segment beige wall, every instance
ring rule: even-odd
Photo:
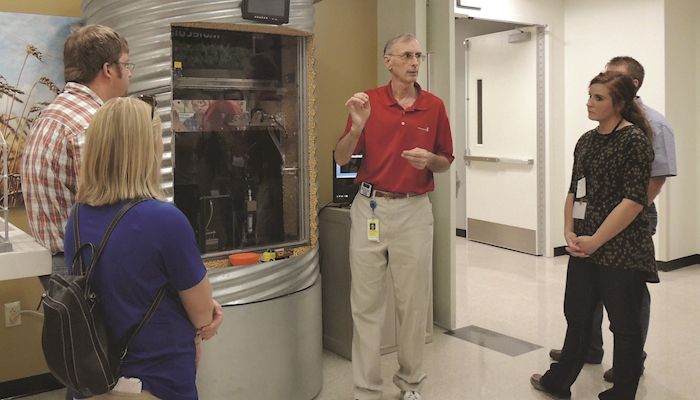
[[[0,355],[0,382],[8,381],[41,374],[48,372],[44,362],[43,354],[41,348],[41,337],[42,319],[32,315],[22,315],[22,325],[6,328],[3,304],[20,300],[22,310],[35,310],[41,299],[42,288],[37,278],[28,278],[5,281],[0,281]]]
[[[42,289],[37,278],[27,278],[7,281],[0,281],[0,343],[0,360],[0,382],[4,382],[36,375],[47,373],[41,348],[41,336],[42,320],[32,315],[22,315],[22,326],[5,328],[4,321],[4,309],[3,304],[19,300],[23,310],[34,310],[39,303]],[[0,0],[0,12],[12,12],[62,16],[81,16],[80,0],[34,0],[28,1]],[[28,230],[22,209],[12,209],[10,220],[23,230]]]
[[[700,253],[700,225],[697,217],[700,213],[698,191],[700,181],[698,155],[698,144],[700,137],[697,107],[700,93],[688,82],[699,82],[697,55],[698,45],[696,41],[696,33],[699,29],[697,23],[699,15],[697,0],[665,0],[665,65],[666,93],[665,114],[675,131],[676,148],[678,165],[678,176],[668,179],[658,203],[660,216],[659,243],[660,251],[656,258],[665,261]]]
[[[436,324],[447,329],[456,329],[456,284],[457,280],[456,267],[455,229],[456,167],[451,167],[447,172],[434,174],[435,191],[430,194],[434,219],[433,272],[433,318]],[[426,7],[426,0],[416,0],[416,8],[421,7],[426,16],[427,25],[423,28],[420,23],[416,23],[416,30],[418,38],[422,29],[426,30],[425,48],[431,59],[422,66],[423,73],[427,72],[425,87],[443,100],[449,117],[454,142],[455,90],[454,80],[455,74],[455,33],[453,0],[430,0],[430,6]],[[459,150],[453,149],[454,154],[459,154]],[[454,161],[459,162],[459,157]],[[415,13],[420,16],[421,12]]]
[[[82,16],[81,7],[81,0],[32,0],[28,1],[6,0],[0,0],[0,12],[8,12],[27,13],[62,16]]]
[[[410,33],[414,34],[421,44],[425,53],[428,50],[427,45],[426,0],[379,0],[377,4],[377,14],[379,18],[379,22],[377,28],[377,56],[382,55],[384,46],[388,40],[402,33]],[[384,85],[390,80],[390,75],[384,64],[380,62],[376,65],[377,73],[378,83]],[[419,82],[425,89],[427,80],[426,68],[425,63],[419,70],[418,84]]]
[[[314,34],[316,69],[317,128],[318,138],[317,153],[319,177],[319,206],[332,201],[332,152],[339,136],[343,131],[347,116],[344,103],[353,93],[375,87],[377,83],[377,66],[378,60],[376,51],[377,35],[377,0],[323,0],[315,5],[315,23]]]
[[[655,240],[657,244],[657,260],[668,261],[698,253],[698,177],[698,124],[695,109],[697,102],[696,89],[687,82],[698,82],[695,40],[698,10],[696,0],[622,0],[612,3],[602,0],[579,1],[568,0],[566,10],[566,115],[566,169],[568,178],[571,168],[573,147],[580,134],[596,125],[585,118],[586,82],[602,69],[606,61],[615,55],[631,55],[644,65],[646,72],[645,82],[639,93],[646,103],[665,115],[675,130],[679,176],[669,179],[656,202],[659,212],[659,227]],[[637,29],[643,20],[644,30]],[[625,14],[624,20],[616,17]]]
[[[695,79],[696,85],[696,109],[695,113],[696,119],[696,141],[695,154],[697,159],[697,155],[700,155],[700,74],[699,75],[696,69],[696,75]],[[700,66],[700,25],[696,24],[695,41],[695,56],[696,68]],[[695,254],[700,254],[700,210],[697,210],[695,216],[696,221],[695,250]],[[700,185],[696,180],[694,185],[696,189],[696,199],[700,202]],[[700,5],[696,4],[695,7],[695,21],[700,20]],[[700,161],[696,161],[696,178],[700,180]]]
[[[592,0],[584,2],[573,0],[566,0],[566,43],[565,130],[566,144],[563,150],[566,157],[566,187],[568,187],[573,160],[573,150],[577,140],[584,132],[595,127],[596,123],[588,119],[586,114],[587,88],[591,79],[604,68],[606,62],[614,56],[625,55],[634,57],[644,65],[646,73],[645,81],[639,93],[645,103],[663,113],[665,101],[664,22],[664,9],[663,0],[622,0],[615,2],[609,2],[605,0]],[[660,212],[659,237],[664,234],[664,215]],[[645,29],[638,29],[642,20]],[[622,14],[626,18],[618,18]]]

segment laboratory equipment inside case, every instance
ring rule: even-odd
[[[210,256],[245,249],[264,249],[307,244],[309,239],[308,210],[309,178],[299,173],[299,166],[305,164],[307,138],[304,134],[306,121],[305,81],[306,77],[305,37],[266,32],[241,25],[226,29],[210,29],[187,24],[172,27],[173,88],[172,97],[172,124],[174,151],[174,203],[186,215],[194,230],[201,252]]]

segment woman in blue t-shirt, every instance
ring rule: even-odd
[[[165,202],[160,186],[160,167],[163,148],[159,118],[154,117],[154,105],[134,98],[115,98],[106,102],[96,114],[87,131],[76,199],[80,211],[78,225],[81,243],[99,243],[109,223],[124,204],[133,199],[145,199],[127,212],[112,233],[94,272],[92,285],[99,297],[98,304],[113,343],[121,343],[130,331],[141,319],[161,288],[166,286],[166,294],[151,319],[131,342],[120,369],[120,381],[112,392],[94,398],[109,399],[129,393],[141,393],[130,398],[181,400],[198,399],[194,372],[201,342],[215,335],[222,320],[221,306],[212,298],[212,291],[196,243],[193,231],[186,217],[172,204]],[[65,254],[67,265],[71,265],[75,254],[72,217],[66,227]]]

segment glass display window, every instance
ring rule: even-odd
[[[173,83],[172,108],[174,203],[187,217],[194,229],[201,252],[206,255],[217,255],[243,250],[256,250],[309,244],[309,194],[308,158],[307,61],[305,36],[266,32],[255,26],[236,25],[228,29],[212,29],[199,26],[172,26]]]

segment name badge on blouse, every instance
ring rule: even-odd
[[[586,202],[575,201],[573,207],[573,218],[576,219],[585,219],[585,215],[587,204]]]
[[[586,196],[586,178],[584,177],[580,179],[579,179],[577,183],[576,196],[577,199],[582,198]]]

